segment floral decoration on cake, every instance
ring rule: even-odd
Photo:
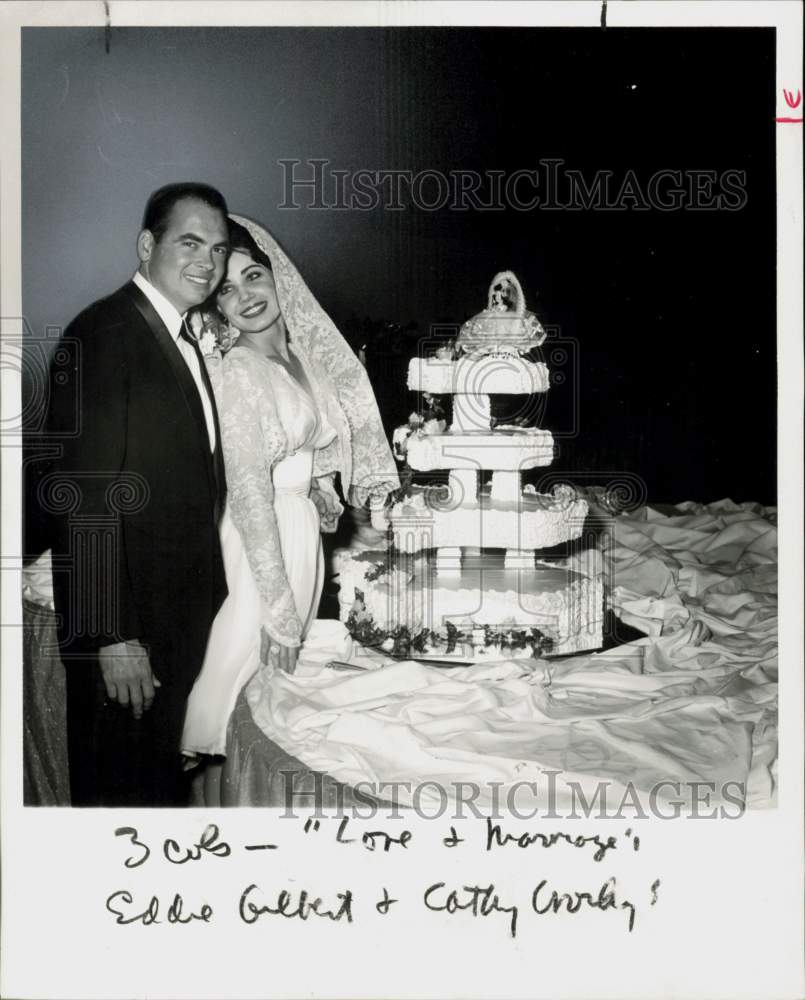
[[[440,361],[450,361],[455,360],[458,356],[458,352],[455,340],[451,340],[437,348],[433,355],[434,358]]]
[[[413,434],[421,437],[430,435],[443,434],[446,429],[446,422],[444,410],[438,397],[424,392],[422,396],[424,407],[422,412],[413,412],[409,415],[408,423],[395,429],[392,438],[392,448],[395,458],[403,463],[406,459],[409,437]]]
[[[400,658],[413,658],[415,654],[450,657],[456,657],[463,652],[469,653],[470,649],[476,654],[484,650],[491,656],[503,659],[517,655],[519,651],[529,650],[532,657],[538,658],[547,654],[554,645],[553,639],[536,628],[478,625],[471,623],[460,625],[447,621],[442,629],[418,628],[400,624],[393,629],[383,629],[376,626],[372,615],[366,608],[363,592],[355,587],[355,599],[345,624],[352,637],[363,645],[373,647]]]

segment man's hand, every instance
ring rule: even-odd
[[[130,706],[135,719],[141,718],[144,711],[150,709],[155,696],[155,688],[161,685],[152,672],[147,651],[138,640],[102,646],[97,653],[108,698],[124,707]]]
[[[298,656],[298,647],[286,646],[274,641],[264,627],[261,627],[261,638],[260,659],[262,664],[266,666],[273,662],[280,669],[289,674],[294,674]]]

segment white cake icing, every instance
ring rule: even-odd
[[[454,468],[449,471],[448,482],[446,486],[447,493],[444,486],[439,487],[431,506],[441,509],[448,507],[452,509],[462,504],[471,504],[477,500],[481,491],[478,471],[474,469],[464,470]],[[407,503],[416,496],[417,489],[413,488],[404,499]]]
[[[492,475],[490,494],[491,499],[500,503],[519,503],[521,499],[521,478],[519,472],[507,470],[496,470]]]
[[[504,632],[510,628],[537,628],[555,641],[550,655],[562,655],[602,645],[603,585],[600,577],[587,577],[560,566],[522,571],[505,571],[501,557],[484,555],[485,565],[476,568],[465,567],[456,579],[437,576],[424,556],[401,558],[399,567],[375,580],[365,580],[367,569],[385,564],[386,553],[342,550],[340,562],[340,583],[341,619],[346,622],[353,607],[356,588],[362,594],[366,612],[380,629],[391,630],[403,624],[414,634],[425,628],[441,630],[449,621],[463,628],[474,625],[488,625]]]
[[[544,363],[531,361],[514,354],[471,355],[455,360],[445,360],[437,358],[412,358],[409,364],[407,384],[410,390],[438,395],[453,394],[473,394],[500,395],[513,394],[526,395],[546,392],[549,386],[549,371]]]
[[[454,383],[453,372],[455,364],[454,360],[447,360],[436,358],[427,358],[415,357],[410,360],[408,369],[407,386],[410,391],[425,392],[436,395],[450,394]]]
[[[392,649],[395,656],[424,654],[430,642],[436,655],[459,655],[471,659],[524,655],[566,655],[602,645],[603,589],[601,568],[583,552],[573,566],[536,560],[537,552],[581,538],[588,506],[571,487],[557,486],[552,496],[539,495],[532,486],[523,487],[521,472],[553,463],[554,439],[547,429],[492,426],[490,395],[531,395],[548,390],[548,368],[525,357],[547,336],[535,315],[526,310],[521,285],[512,272],[499,272],[490,285],[487,308],[465,324],[455,345],[441,348],[439,358],[410,360],[407,386],[414,391],[453,396],[452,426],[446,433],[440,407],[429,400],[429,411],[412,413],[406,426],[394,430],[394,454],[416,471],[449,470],[448,487],[415,487],[385,513],[391,542],[387,552],[342,552],[340,571],[341,616],[359,640]],[[484,470],[492,472],[492,484],[479,487]],[[385,519],[373,511],[373,526],[383,528]]]
[[[551,547],[581,537],[588,506],[584,500],[578,499],[571,502],[544,495],[523,496],[516,502],[500,502],[491,498],[487,490],[482,490],[480,500],[466,497],[459,506],[450,503],[446,490],[435,489],[427,493],[419,492],[393,506],[390,513],[394,547],[401,552],[413,552],[444,546],[532,550]]]
[[[510,470],[515,471],[551,465],[554,455],[554,444],[551,432],[534,428],[524,428],[516,431],[498,431],[451,433],[436,435],[410,435],[407,446],[407,459],[410,466],[419,471],[442,469]]]

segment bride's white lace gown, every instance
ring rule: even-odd
[[[224,754],[227,723],[239,691],[259,665],[260,628],[265,627],[273,639],[287,646],[299,646],[316,615],[323,584],[323,560],[318,509],[310,497],[312,487],[328,495],[328,506],[341,510],[329,479],[313,477],[315,451],[332,443],[337,434],[319,400],[316,368],[298,347],[295,352],[303,366],[315,399],[277,362],[264,358],[247,347],[236,345],[223,359],[215,358],[208,363],[219,414],[229,496],[221,525],[221,540],[229,593],[213,624],[204,663],[189,699],[181,748],[187,753]]]

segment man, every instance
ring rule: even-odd
[[[49,431],[62,439],[62,453],[39,492],[54,515],[54,591],[61,649],[67,677],[67,721],[73,805],[182,805],[188,802],[179,749],[186,698],[201,667],[210,625],[227,592],[217,529],[226,494],[217,415],[203,360],[185,325],[184,315],[212,294],[225,272],[228,248],[226,203],[220,193],[204,184],[182,183],[161,188],[149,198],[137,244],[140,265],[131,282],[81,313],[68,327],[58,349],[70,354],[52,369]]]

